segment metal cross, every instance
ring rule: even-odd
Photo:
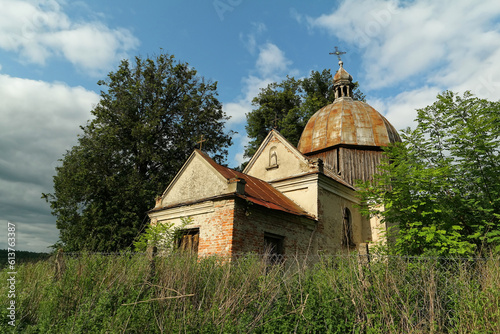
[[[277,122],[278,120],[277,113],[275,113],[274,124],[273,128],[276,129],[277,129]]]
[[[335,46],[335,52],[331,52],[328,54],[333,55],[337,55],[337,56],[339,60],[340,62],[341,60],[341,56],[342,54],[346,54],[346,52],[340,51],[339,51],[337,46]]]
[[[203,142],[207,141],[207,139],[204,139],[204,135],[201,135],[201,139],[195,143],[200,144],[200,150],[202,150],[202,146]]]

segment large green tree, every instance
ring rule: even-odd
[[[363,200],[371,205],[371,213],[376,214],[379,207],[386,209],[380,213],[384,221],[393,227],[389,233],[396,239],[391,250],[404,254],[470,255],[500,247],[500,102],[492,102],[475,97],[468,92],[461,96],[448,91],[438,95],[436,103],[425,108],[418,110],[417,125],[414,130],[408,129],[402,132],[403,142],[390,147],[386,151],[389,160],[381,166],[381,173],[372,184],[365,184],[361,187]]]
[[[154,198],[161,193],[195,147],[202,134],[206,140],[202,148],[220,163],[227,154],[227,148],[231,143],[231,135],[224,132],[226,117],[217,98],[216,83],[206,82],[189,64],[176,61],[172,55],[162,54],[152,58],[144,59],[137,57],[133,65],[127,60],[122,61],[117,71],[109,73],[107,79],[99,82],[103,89],[100,102],[91,112],[93,119],[82,127],[83,133],[79,138],[79,143],[66,153],[62,159],[62,166],[57,168],[54,180],[54,193],[43,195],[50,204],[57,221],[61,242],[67,250],[113,251],[129,247],[143,226],[147,211],[154,206]]]
[[[246,158],[252,157],[270,130],[275,128],[294,145],[298,144],[300,136],[310,117],[321,108],[334,101],[333,78],[330,70],[312,71],[309,77],[298,80],[293,77],[288,77],[280,83],[275,82],[262,89],[252,102],[254,109],[246,115],[247,119],[246,131],[250,141],[245,151]],[[359,83],[355,82],[354,99],[364,101],[364,94],[357,89]]]

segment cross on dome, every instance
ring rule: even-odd
[[[339,51],[337,46],[335,48],[335,52],[330,53],[338,56],[339,62],[339,69],[335,74],[333,79],[335,99],[346,97],[351,99],[353,96],[352,92],[354,85],[352,82],[353,78],[343,67],[343,63],[339,55],[345,54],[347,52]]]
[[[337,55],[339,61],[339,65],[343,66],[340,64],[342,63],[341,59],[341,55],[345,54],[347,53],[343,51],[339,51],[338,47],[336,45],[335,47],[335,52],[331,52],[328,54],[333,55]]]

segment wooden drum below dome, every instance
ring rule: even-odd
[[[330,173],[339,176],[351,185],[355,185],[355,180],[364,180],[362,181],[372,180],[378,166],[382,160],[383,156],[383,153],[380,149],[356,147],[343,147],[339,146],[328,150],[316,152],[312,154],[307,154],[307,157],[313,159],[318,158],[322,160],[324,164],[325,173],[329,174]]]

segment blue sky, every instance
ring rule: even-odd
[[[247,139],[244,127],[246,113],[252,110],[251,101],[267,83],[281,80],[287,76],[307,77],[311,70],[338,69],[337,58],[328,54],[337,46],[346,53],[343,57],[344,67],[358,81],[370,104],[387,117],[398,130],[413,125],[416,109],[431,104],[439,92],[446,90],[461,92],[468,90],[481,97],[498,101],[500,93],[500,1],[494,0],[477,2],[461,0],[433,1],[429,0],[405,1],[370,0],[350,1],[289,1],[212,0],[128,1],[0,0],[0,223],[6,232],[7,220],[17,225],[17,250],[44,251],[58,239],[58,231],[48,205],[40,197],[42,192],[52,192],[52,177],[59,158],[78,141],[79,127],[90,119],[90,110],[99,102],[99,88],[96,83],[117,67],[121,59],[167,52],[194,67],[200,75],[218,83],[219,98],[226,113],[232,117],[226,127],[237,132],[227,163],[233,167],[240,164]],[[0,233],[0,248],[6,248],[6,233]]]

